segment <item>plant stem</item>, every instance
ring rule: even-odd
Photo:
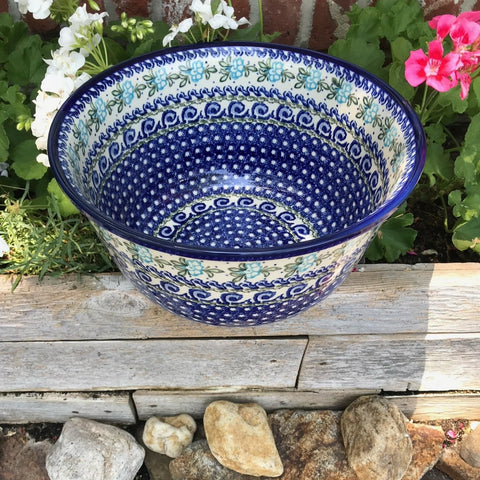
[[[448,223],[448,206],[445,200],[444,195],[440,195],[440,199],[442,204],[442,207],[444,211],[444,228],[446,233],[451,233],[452,231],[449,226]]]
[[[259,15],[260,35],[260,42],[264,42],[264,30],[263,15],[262,0],[256,0],[258,1]]]

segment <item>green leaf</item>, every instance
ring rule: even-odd
[[[55,179],[52,179],[48,185],[48,191],[55,199],[58,205],[61,216],[65,217],[79,213],[79,211],[73,204],[60,187]]]
[[[459,224],[454,228],[454,232],[452,236],[452,241],[456,248],[462,251],[470,248],[479,253],[480,253],[480,217],[474,217],[470,220]]]
[[[441,144],[434,143],[428,145],[425,165],[423,173],[429,177],[430,186],[435,185],[438,179],[446,180],[447,181],[452,179],[454,175],[454,165],[447,151],[445,152]]]
[[[384,14],[379,15],[384,36],[390,41],[394,41],[398,37],[407,32],[414,23],[423,22],[423,11],[416,0],[403,0],[400,2],[396,0],[379,0],[375,6]]]
[[[477,146],[480,136],[480,113],[471,118],[469,126],[465,135],[465,145],[470,146]]]
[[[357,6],[359,5],[354,4],[351,10],[348,14],[351,24],[345,37],[357,40],[360,39],[366,42],[375,43],[383,36],[379,18],[379,12],[377,9],[369,7],[363,8]]]
[[[10,144],[8,136],[3,125],[0,122],[0,162],[5,162],[8,160],[9,152],[9,144]]]
[[[35,145],[35,141],[32,139],[28,139],[20,143],[14,147],[11,153],[11,157],[13,161],[12,166],[17,175],[25,180],[41,179],[48,169],[42,163],[37,162],[36,158],[39,152]]]
[[[451,107],[455,113],[464,113],[468,107],[468,103],[466,100],[462,100],[460,96],[460,85],[445,92],[440,92],[438,96],[438,102],[441,106],[446,107]]]
[[[480,183],[480,145],[466,144],[462,149],[460,154],[455,161],[454,172],[457,177],[464,180],[466,189],[467,188],[472,185],[476,185]]]
[[[389,84],[403,96],[407,100],[412,100],[415,94],[415,89],[406,81],[405,74],[405,68],[403,63],[393,62],[389,70]]]
[[[20,39],[13,50],[10,52],[6,66],[6,69],[9,79],[12,83],[25,86],[31,84],[39,85],[43,78],[47,67],[40,53],[42,46],[42,41],[39,36],[29,36]]]
[[[359,66],[384,79],[386,76],[383,66],[385,59],[385,55],[378,44],[372,44],[360,39],[340,39],[333,43],[329,49],[329,54],[343,59]]]
[[[389,262],[393,262],[400,256],[412,249],[417,233],[413,228],[407,228],[412,225],[414,218],[413,214],[409,213],[404,213],[405,205],[391,217],[385,221],[377,233],[371,244],[367,250],[365,256],[372,261],[377,261],[384,258]]]

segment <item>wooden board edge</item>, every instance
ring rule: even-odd
[[[28,393],[12,393],[0,394],[0,423],[13,424],[38,423],[63,423],[73,417],[81,417],[114,424],[130,425],[137,423],[137,418],[130,392],[50,392],[44,393],[30,392]]]

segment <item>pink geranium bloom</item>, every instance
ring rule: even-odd
[[[480,26],[478,23],[465,19],[458,18],[456,22],[452,26],[450,30],[450,37],[452,38],[455,50],[464,49],[469,47],[479,42],[480,36]]]
[[[469,22],[478,22],[480,19],[480,11],[472,11],[470,12],[463,12],[457,17],[453,15],[440,15],[435,17],[429,22],[429,26],[433,29],[437,30],[437,39],[443,39],[447,36],[454,25],[458,23]]]
[[[429,43],[428,56],[421,50],[412,51],[409,57],[405,63],[405,75],[409,84],[415,87],[424,82],[438,91],[443,92],[449,90],[458,83],[456,72],[460,64],[459,55],[452,52],[443,57],[443,46],[441,40],[435,40]]]

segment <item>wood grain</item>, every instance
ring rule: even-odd
[[[276,388],[294,387],[307,341],[305,338],[283,338],[279,339],[220,339],[125,341],[13,342],[0,342],[0,391],[7,392],[78,391],[113,390],[134,390],[144,388],[203,388],[225,386]]]
[[[480,302],[480,263],[462,264],[366,265],[350,275],[342,286],[319,305],[290,319],[259,327],[230,328],[209,326],[187,320],[169,313],[152,303],[135,290],[120,274],[105,274],[93,276],[71,275],[59,278],[47,278],[40,282],[34,277],[24,279],[14,293],[10,293],[14,278],[0,275],[0,321],[1,341],[109,340],[113,339],[240,337],[354,334],[438,333],[447,332],[467,333],[480,330],[479,316]]]

